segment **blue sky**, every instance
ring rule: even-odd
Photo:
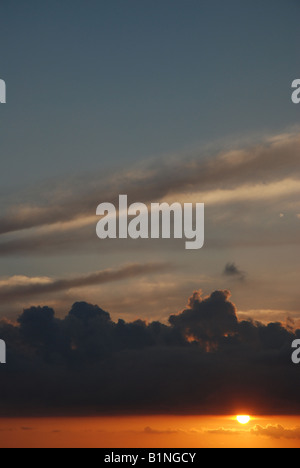
[[[197,145],[225,138],[280,131],[296,121],[299,109],[290,105],[290,84],[299,71],[299,3],[295,0],[235,1],[168,0],[158,1],[117,0],[107,1],[7,1],[1,1],[0,37],[1,77],[8,82],[8,104],[0,113],[1,123],[2,169],[0,177],[1,186],[7,188],[34,182],[40,179],[105,168],[109,165],[123,166],[154,156],[189,149]]]
[[[38,1],[2,0],[0,10],[0,77],[7,82],[7,104],[0,106],[1,171],[0,176],[0,229],[11,223],[18,226],[0,234],[0,288],[60,280],[71,275],[86,275],[108,268],[120,268],[129,262],[167,261],[175,263],[168,275],[154,275],[146,272],[139,279],[124,281],[115,292],[115,285],[65,291],[55,297],[35,296],[6,305],[3,314],[15,314],[24,306],[43,302],[62,310],[79,298],[99,304],[114,313],[140,314],[141,306],[144,316],[161,319],[178,310],[193,290],[200,287],[208,294],[215,288],[229,288],[243,313],[266,319],[271,315],[284,320],[287,313],[298,319],[298,281],[300,264],[295,253],[299,243],[300,210],[299,201],[299,107],[291,103],[291,81],[300,77],[299,50],[300,37],[299,22],[300,3],[295,0],[208,0],[50,0]],[[152,188],[151,203],[162,186],[169,184],[172,190],[162,194],[182,202],[187,189],[180,179],[181,174],[186,177],[190,201],[206,203],[207,242],[204,249],[195,256],[174,244],[100,244],[95,232],[96,220],[89,221],[98,204],[123,192],[139,197]],[[233,263],[242,274],[230,278],[222,274],[227,262]],[[195,182],[188,166],[191,157],[198,171],[199,183]],[[142,187],[138,171],[143,174],[145,182]],[[229,164],[238,165],[232,175]],[[240,153],[232,155],[231,150],[238,147]],[[225,160],[224,179],[220,170]]]

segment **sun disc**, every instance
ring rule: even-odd
[[[244,425],[249,423],[251,419],[252,418],[248,415],[238,415],[236,418],[236,419],[240,424]]]

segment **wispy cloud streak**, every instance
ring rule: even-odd
[[[58,280],[44,279],[40,280],[37,278],[33,280],[28,279],[27,285],[21,282],[15,284],[14,278],[11,285],[8,281],[3,287],[0,283],[0,301],[3,303],[13,302],[22,298],[33,297],[43,294],[50,294],[70,290],[72,289],[104,284],[133,278],[141,275],[161,272],[166,271],[171,267],[166,263],[148,263],[146,264],[132,264],[116,269],[109,269],[93,273],[87,275],[83,275],[67,279],[56,279]]]
[[[51,225],[55,223],[64,222],[92,216],[97,205],[103,201],[110,201],[117,204],[118,196],[121,192],[128,194],[129,200],[147,203],[181,191],[191,192],[199,188],[204,191],[232,189],[246,184],[252,185],[273,183],[288,178],[298,181],[300,174],[299,161],[300,139],[299,133],[283,134],[245,148],[218,152],[213,156],[206,157],[201,151],[193,157],[175,161],[161,161],[150,167],[145,167],[137,171],[129,172],[117,175],[106,181],[100,180],[97,185],[94,180],[86,185],[66,188],[66,195],[61,197],[64,203],[58,203],[56,197],[44,205],[26,203],[10,206],[9,211],[0,218],[0,234],[4,234],[27,229]]]

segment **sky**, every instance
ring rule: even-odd
[[[75,448],[79,446],[85,448],[91,448],[98,447],[111,449],[104,451],[103,456],[112,456],[112,449],[120,448],[120,444],[125,448],[143,448],[158,449],[173,448],[173,454],[179,449],[194,448],[299,448],[299,419],[283,417],[277,418],[266,416],[252,418],[248,426],[240,426],[234,417],[213,417],[197,416],[173,417],[144,416],[140,417],[97,418],[83,417],[77,421],[72,418],[55,418],[39,419],[33,418],[1,419],[0,424],[1,438],[0,447],[15,448],[16,444],[12,443],[12,433],[20,448]],[[195,461],[200,460],[198,451]],[[114,451],[114,457],[119,452]],[[196,454],[193,450],[188,453]]]
[[[290,363],[291,341],[300,334],[299,289],[300,174],[299,157],[300,142],[299,107],[291,102],[291,83],[299,77],[299,4],[296,0],[278,1],[165,0],[161,1],[116,0],[12,1],[2,0],[0,10],[0,76],[7,84],[7,105],[0,104],[1,173],[0,178],[0,339],[6,339],[10,364],[0,370],[7,380],[0,393],[2,414],[15,416],[17,407],[31,417],[62,406],[62,413],[83,413],[91,400],[95,413],[172,414],[179,405],[182,413],[219,415],[242,411],[264,414],[299,414],[297,368]],[[99,240],[96,235],[96,207],[103,202],[117,202],[119,194],[127,194],[130,202],[205,202],[205,246],[200,251],[186,251],[182,240]],[[138,376],[148,370],[159,389],[165,374],[171,383],[175,377],[175,360],[185,377],[185,385],[175,384],[173,394],[166,381],[163,394],[147,380],[141,385]],[[130,358],[131,385],[123,391],[123,399],[115,393]],[[86,372],[86,385],[79,384],[78,394],[71,389],[78,385],[78,373]],[[108,374],[111,385],[99,394],[99,383]],[[49,383],[53,377],[62,379],[63,390]],[[115,374],[109,375],[108,366],[113,363]],[[231,386],[227,384],[225,376],[231,375]],[[208,385],[201,385],[208,372]],[[270,399],[272,388],[280,388]]]

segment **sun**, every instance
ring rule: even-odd
[[[236,418],[236,419],[240,424],[245,425],[249,423],[251,419],[252,418],[248,415],[238,415]]]

